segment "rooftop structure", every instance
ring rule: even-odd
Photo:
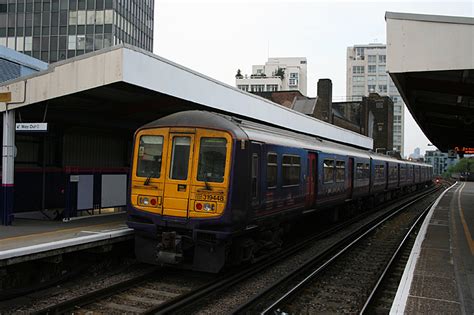
[[[252,65],[252,73],[250,76],[239,73],[236,76],[236,86],[242,90],[252,92],[266,92],[294,90],[300,91],[303,95],[307,95],[307,62],[306,58],[293,58],[269,58],[265,65]]]

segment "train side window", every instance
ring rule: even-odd
[[[258,196],[258,175],[259,169],[258,171],[259,159],[258,154],[254,153],[252,156],[252,165],[251,169],[252,181],[252,198],[257,198]]]
[[[377,181],[381,181],[385,180],[385,165],[375,165],[375,180]]]
[[[277,154],[272,152],[273,153],[268,153],[267,158],[267,178],[266,180],[267,184],[267,188],[276,188],[277,184]]]
[[[344,182],[345,178],[345,161],[336,161],[336,182]]]
[[[324,175],[323,182],[326,183],[332,183],[334,180],[334,160],[332,160],[326,159],[328,160],[324,160]]]
[[[369,164],[363,163],[357,163],[356,166],[356,178],[357,180],[361,180],[368,179],[369,175]]]
[[[301,160],[300,156],[288,155],[282,155],[282,172],[283,186],[299,185],[300,180]]]

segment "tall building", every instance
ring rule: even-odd
[[[239,71],[236,76],[236,85],[239,89],[250,92],[270,92],[286,90],[299,90],[303,95],[307,95],[307,62],[306,58],[296,58],[269,58],[265,65],[252,65],[252,75],[242,75]]]
[[[393,129],[393,145],[395,150],[399,152],[403,157],[404,145],[404,133],[403,129],[404,115],[404,104],[400,94],[386,71],[386,45],[380,44],[371,44],[367,45],[356,45],[347,48],[346,87],[346,95],[350,98],[355,99],[359,99],[364,96],[368,96],[370,92],[375,92],[383,96],[389,96],[392,100],[394,104]]]
[[[51,63],[117,44],[126,43],[151,51],[153,46],[153,26],[154,0],[0,0],[0,44],[41,60]]]

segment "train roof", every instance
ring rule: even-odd
[[[172,114],[149,123],[140,128],[141,129],[160,127],[184,127],[207,128],[228,131],[238,140],[245,139],[245,140],[256,141],[278,145],[295,147],[295,146],[307,149],[331,154],[344,155],[350,154],[355,157],[403,163],[408,163],[416,165],[422,164],[403,160],[398,160],[394,158],[359,149],[333,142],[321,139],[317,137],[267,125],[212,112],[196,110],[190,110]]]

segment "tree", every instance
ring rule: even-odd
[[[454,165],[450,166],[447,171],[442,175],[445,177],[450,177],[454,173],[465,173],[469,172],[470,173],[474,172],[474,158],[464,158]]]
[[[285,70],[282,68],[278,68],[276,72],[275,71],[275,76],[280,77],[283,81],[285,74]]]
[[[241,72],[241,71],[239,68],[237,71],[237,74],[234,76],[239,79],[244,77],[242,75]]]

